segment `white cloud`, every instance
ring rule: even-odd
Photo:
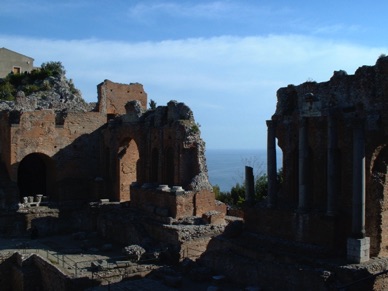
[[[226,0],[222,1],[193,1],[189,2],[177,1],[150,1],[147,3],[138,3],[128,8],[128,17],[139,20],[144,22],[151,21],[153,17],[166,17],[173,18],[196,19],[209,19],[213,21],[222,19],[244,21],[256,20],[262,18],[281,16],[287,15],[294,12],[291,8],[284,7],[264,5],[260,3],[253,3],[230,0]]]
[[[197,4],[188,3],[165,1],[167,2],[156,2],[144,4],[145,3],[139,3],[129,8],[129,15],[136,18],[140,18],[147,17],[151,15],[169,15],[175,17],[196,17],[215,18],[224,17],[232,12],[237,6],[228,1],[215,1],[203,3],[195,3]]]
[[[173,41],[149,42],[117,42],[94,39],[66,41],[58,40],[25,38],[0,35],[0,45],[35,58],[35,65],[48,61],[61,61],[67,70],[67,74],[81,90],[88,101],[96,101],[96,85],[106,79],[122,83],[139,82],[143,84],[149,97],[161,105],[172,99],[185,102],[193,109],[196,119],[201,125],[201,130],[208,147],[265,148],[266,133],[265,120],[270,118],[275,110],[276,102],[276,91],[279,87],[302,83],[310,78],[319,82],[328,80],[332,75],[333,71],[342,69],[351,74],[361,65],[373,65],[380,54],[386,52],[387,48],[374,48],[295,35],[271,35],[264,37],[218,37],[206,39],[188,39]]]

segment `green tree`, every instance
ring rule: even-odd
[[[232,198],[233,204],[234,205],[238,206],[242,206],[242,204],[245,200],[245,187],[242,183],[240,186],[240,183],[236,183],[236,185],[231,188],[231,190],[230,194]]]
[[[65,75],[66,73],[64,67],[61,62],[57,61],[58,62],[50,61],[52,62],[42,63],[41,67],[41,71],[45,73],[48,76],[52,76],[56,77],[61,75]]]
[[[255,197],[254,195],[255,200],[260,200],[266,197],[267,196],[268,186],[268,177],[266,173],[263,174],[258,176],[255,181]]]

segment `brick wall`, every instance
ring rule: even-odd
[[[125,109],[125,105],[128,101],[135,100],[139,100],[144,110],[147,108],[147,94],[144,90],[142,85],[137,83],[129,84],[124,84],[116,83],[106,80],[97,86],[98,94],[99,112],[108,114],[117,115],[122,115],[126,113]]]
[[[17,181],[18,171],[20,163],[24,158],[30,154],[39,154],[43,160],[47,169],[48,189],[48,195],[53,199],[61,200],[80,199],[73,193],[84,193],[86,199],[89,195],[90,187],[85,181],[90,179],[99,175],[100,171],[99,162],[99,150],[100,136],[97,131],[106,121],[105,116],[97,112],[77,113],[69,113],[61,125],[56,125],[56,113],[51,110],[43,110],[20,113],[20,119],[18,123],[13,123],[10,128],[9,142],[3,141],[4,146],[10,145],[10,150],[9,157],[11,169],[10,176],[13,181]]]

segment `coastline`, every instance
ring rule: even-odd
[[[265,149],[207,149],[205,154],[207,163],[209,180],[212,185],[218,185],[223,192],[229,191],[237,183],[244,183],[245,166],[253,167],[255,177],[256,176],[266,173],[266,162],[267,158]],[[278,151],[277,159],[278,169],[282,164],[282,156],[280,151]]]

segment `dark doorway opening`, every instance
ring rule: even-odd
[[[173,186],[174,184],[174,154],[172,148],[167,148],[166,152],[165,150],[164,165],[164,184],[166,184],[170,186]]]
[[[48,169],[45,161],[46,155],[34,153],[27,156],[21,161],[18,170],[18,185],[20,193],[21,198],[27,196],[34,196],[37,194],[47,195],[47,175]]]

